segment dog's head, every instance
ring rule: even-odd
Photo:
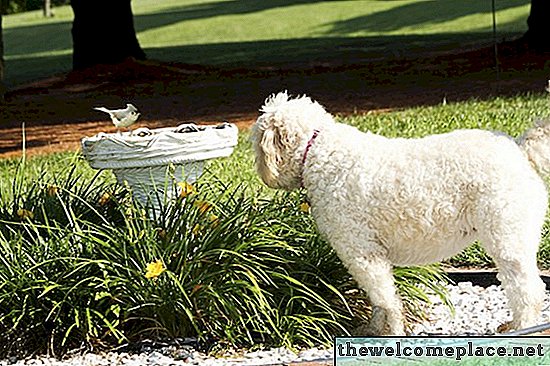
[[[258,173],[266,185],[273,188],[293,189],[301,186],[302,162],[307,144],[315,129],[321,130],[328,124],[334,123],[332,116],[318,103],[305,96],[291,99],[286,92],[281,92],[268,98],[260,110],[261,114],[253,127],[253,142],[256,155],[256,166]]]

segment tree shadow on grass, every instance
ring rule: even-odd
[[[306,68],[318,65],[328,65],[339,66],[347,64],[359,64],[384,59],[391,60],[429,53],[447,51],[460,50],[477,45],[489,45],[493,39],[491,33],[459,33],[457,34],[364,37],[334,37],[248,42],[241,42],[150,48],[145,49],[148,58],[165,61],[218,67],[241,68],[269,67],[273,69],[290,68]],[[6,82],[9,87],[58,73],[71,71],[71,54],[53,56],[38,56],[6,58]],[[507,34],[511,38],[520,34]]]
[[[255,0],[235,0],[231,1],[223,1],[211,2],[186,6],[177,6],[165,9],[161,11],[148,14],[138,14],[134,16],[136,31],[144,31],[166,26],[184,21],[199,20],[228,15],[239,15],[250,14],[265,11],[276,8],[288,7],[297,5],[331,1],[345,1],[343,0],[271,0],[267,1]]]
[[[357,37],[325,37],[305,39],[277,40],[250,42],[241,42],[152,48],[146,49],[147,54],[154,59],[173,61],[179,61],[187,63],[239,68],[261,67],[270,67],[274,69],[295,67],[306,68],[322,64],[331,65],[359,64],[384,59],[392,60],[402,58],[409,58],[414,55],[421,56],[428,53],[454,51],[460,52],[465,49],[485,45],[490,45],[492,41],[492,35],[488,33],[451,34]],[[516,37],[521,34],[508,34],[509,39]]]
[[[37,25],[21,26],[10,28],[4,28],[3,33],[5,48],[5,56],[9,57],[16,56],[24,56],[31,53],[46,53],[56,51],[70,50],[72,46],[71,30],[72,22],[57,22]]]
[[[377,32],[382,32],[395,31],[403,28],[414,27],[420,29],[425,25],[444,23],[450,21],[471,15],[481,13],[491,14],[492,10],[490,0],[462,0],[460,1],[418,1],[398,6],[371,14],[343,20],[332,24],[326,33],[329,34],[342,36],[362,31]],[[500,0],[496,2],[496,10],[499,11],[513,8],[529,4],[529,0]],[[490,28],[491,24],[489,20],[487,26]]]

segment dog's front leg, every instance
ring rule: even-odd
[[[380,251],[370,252],[360,251],[357,256],[351,255],[348,247],[348,251],[345,256],[340,256],[351,274],[360,286],[367,294],[373,308],[371,320],[368,325],[358,328],[357,332],[363,333],[358,335],[405,335],[404,326],[403,307],[395,286],[392,268],[391,264]]]

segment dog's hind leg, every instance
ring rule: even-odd
[[[499,238],[499,243],[490,241],[484,245],[488,253],[494,260],[499,272],[497,277],[501,282],[509,303],[513,316],[512,322],[499,329],[503,331],[508,327],[516,330],[536,325],[539,319],[545,295],[545,286],[539,275],[536,258],[539,236],[534,234],[529,237],[518,237],[514,235]]]
[[[358,335],[404,335],[404,326],[403,307],[395,286],[391,264],[381,253],[375,252],[353,251],[348,247],[344,256],[340,256],[350,273],[360,286],[367,294],[373,309],[371,319],[368,325],[357,329]]]

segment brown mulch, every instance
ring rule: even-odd
[[[441,53],[436,52],[403,58],[349,60],[324,63],[287,65],[281,67],[221,68],[153,61],[138,62],[130,60],[120,65],[95,67],[84,71],[67,73],[14,88],[7,93],[5,103],[0,106],[0,158],[21,155],[23,122],[25,127],[27,155],[79,149],[80,138],[103,131],[113,132],[114,128],[103,113],[93,110],[94,106],[120,107],[131,101],[140,109],[142,116],[135,127],[147,127],[151,128],[172,126],[188,121],[215,123],[226,120],[246,129],[255,119],[258,109],[268,94],[287,89],[291,94],[308,94],[336,114],[368,113],[420,105],[433,105],[444,101],[451,102],[474,98],[484,99],[491,96],[543,91],[550,73],[549,55],[531,52],[515,44],[500,45],[499,54],[500,72],[497,77],[492,47]]]
[[[289,365],[296,366],[327,366],[332,365],[334,364],[333,360],[329,360],[331,361],[316,361],[306,362],[292,363]]]

